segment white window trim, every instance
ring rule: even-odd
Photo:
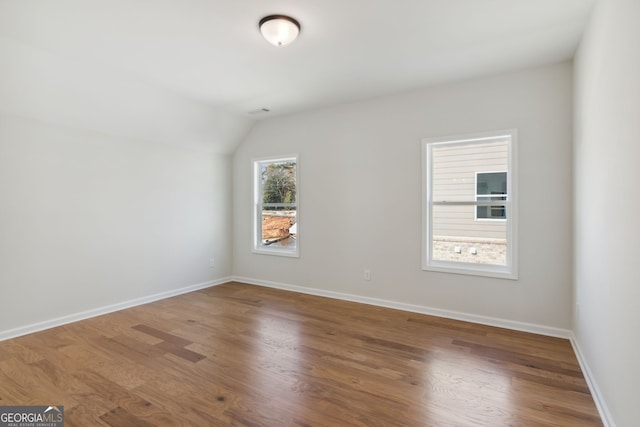
[[[509,180],[509,171],[501,170],[496,171],[483,171],[475,172],[475,189],[476,191],[475,196],[475,200],[478,201],[478,197],[487,197],[498,196],[496,195],[481,195],[477,193],[477,188],[478,176],[479,174],[498,173],[507,173],[507,181]],[[474,217],[475,221],[485,221],[489,222],[494,221],[502,221],[502,222],[506,221],[506,218],[477,218],[477,208],[474,212]],[[507,182],[507,196],[510,189]],[[491,206],[499,205],[502,203],[495,203]]]
[[[517,139],[517,129],[505,129],[507,130],[485,132],[445,137],[427,138],[422,139],[422,220],[423,225],[422,240],[422,270],[431,271],[518,280],[518,241],[517,237],[518,225],[518,207],[517,200],[518,196]],[[462,144],[476,141],[497,139],[506,136],[510,137],[507,181],[508,189],[508,201],[510,206],[507,224],[507,242],[508,246],[506,266],[485,265],[460,262],[433,260],[431,255],[432,229],[432,219],[430,213],[432,209],[432,194],[431,181],[428,173],[431,169],[432,156],[430,147],[437,144],[458,143]],[[470,203],[477,206],[477,202]]]
[[[299,190],[300,186],[299,173],[299,158],[298,154],[255,158],[251,160],[252,164],[252,203],[251,205],[253,226],[251,236],[252,240],[251,245],[253,253],[266,255],[270,255],[299,258],[300,242],[300,207]],[[261,191],[259,168],[260,163],[270,163],[283,161],[290,161],[295,159],[296,165],[296,223],[298,232],[296,238],[296,245],[295,249],[280,248],[276,246],[265,247],[258,244],[258,236],[261,230],[260,223],[262,219],[258,211],[258,207],[262,196]]]

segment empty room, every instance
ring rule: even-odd
[[[640,259],[639,193],[640,171],[640,0],[411,0],[389,1],[131,0],[1,0],[0,13],[0,426],[636,426],[640,419],[640,309],[640,277],[633,265]]]

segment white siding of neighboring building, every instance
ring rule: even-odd
[[[474,201],[476,197],[476,174],[484,172],[503,172],[508,170],[508,145],[506,140],[480,144],[454,144],[434,147],[432,152],[433,172],[433,181],[432,185],[434,201]],[[433,233],[434,239],[441,239],[445,237],[484,239],[506,239],[506,221],[493,219],[475,219],[475,206],[433,206]]]

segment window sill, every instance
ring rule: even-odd
[[[269,249],[253,248],[252,253],[264,255],[270,255],[287,257],[294,258],[299,258],[299,254],[297,250],[293,251],[284,249]]]
[[[517,272],[509,270],[508,267],[504,267],[491,265],[471,265],[466,263],[448,262],[439,262],[436,264],[425,264],[422,266],[422,270],[454,274],[471,275],[476,276],[498,278],[512,280],[518,280],[518,276]]]

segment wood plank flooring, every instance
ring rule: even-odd
[[[569,341],[428,316],[237,283],[230,283],[10,340],[0,342],[0,405],[64,405],[66,426],[400,426],[602,426],[598,414]]]

